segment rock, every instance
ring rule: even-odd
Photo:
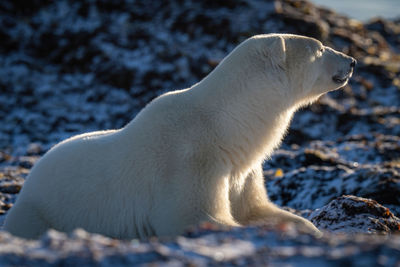
[[[9,161],[12,157],[10,155],[3,151],[0,151],[0,163],[5,161]]]
[[[359,235],[347,236],[325,233],[323,237],[318,239],[301,233],[291,224],[279,226],[250,227],[220,231],[207,229],[198,229],[196,236],[190,237],[185,236],[162,241],[155,239],[145,242],[116,240],[78,230],[68,235],[52,230],[48,232],[40,240],[25,240],[14,237],[4,232],[0,232],[0,262],[4,265],[36,265],[45,266],[64,265],[99,266],[166,265],[192,265],[196,266],[235,265],[257,266],[266,264],[279,265],[307,266],[312,265],[358,265],[362,259],[363,266],[388,265],[400,261],[399,236],[394,235],[389,239],[384,236],[373,236]]]
[[[371,198],[391,209],[396,215],[400,215],[400,171],[398,164],[400,139],[396,137],[391,137],[380,135],[373,136],[355,135],[333,141],[315,141],[301,147],[292,146],[289,150],[284,149],[278,150],[264,166],[267,186],[270,198],[279,205],[299,209],[316,209],[328,204],[332,200],[343,195],[354,195],[367,198]],[[276,175],[277,170],[281,170],[281,175]]]
[[[17,195],[22,187],[22,186],[27,175],[29,170],[26,169],[19,166],[13,166],[1,167],[0,165],[0,215],[4,215],[11,207],[15,201]],[[10,161],[7,161],[6,164],[11,165],[13,164],[14,158],[10,158]],[[0,217],[0,228],[3,223],[4,218]]]
[[[43,153],[43,148],[41,144],[39,143],[32,143],[28,145],[27,152],[26,150],[27,155],[31,156],[34,155],[39,155]]]
[[[383,234],[396,233],[400,233],[400,219],[394,215],[389,209],[370,199],[363,198],[347,195],[346,195],[333,200],[327,205],[311,213],[309,218],[320,230],[328,230],[334,232],[359,233],[378,233]]]
[[[311,5],[307,2],[291,1],[279,1],[276,8],[279,18],[289,25],[295,27],[295,31],[300,34],[305,35],[316,38],[322,40],[326,40],[329,35],[330,28],[329,24],[318,16],[318,12],[315,6]]]
[[[38,156],[21,156],[23,157],[19,157],[18,161],[19,165],[20,166],[27,169],[31,169],[32,168],[34,164],[39,158]]]
[[[10,194],[16,194],[20,191],[22,186],[18,184],[8,183],[4,183],[0,185],[0,192]]]
[[[384,168],[376,166],[372,167],[360,167],[353,169],[344,166],[332,167],[327,166],[322,167],[311,166],[307,168],[300,168],[287,173],[281,177],[267,178],[267,185],[270,199],[282,206],[287,206],[297,209],[313,209],[320,208],[328,203],[332,200],[343,195],[350,194],[369,198],[373,198],[380,203],[391,208],[396,215],[400,213],[400,175],[396,168]]]
[[[394,48],[399,48],[400,42],[400,37],[399,39],[400,31],[400,24],[393,21],[389,21],[379,18],[377,18],[372,20],[367,23],[366,28],[372,31],[376,31],[380,33],[385,39],[390,41],[394,46]]]

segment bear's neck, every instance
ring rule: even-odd
[[[296,109],[290,97],[281,94],[287,90],[278,87],[282,85],[262,83],[265,78],[253,76],[258,72],[253,71],[245,66],[240,67],[241,72],[226,68],[223,64],[219,66],[203,80],[192,88],[193,93],[198,92],[196,99],[209,111],[213,111],[217,126],[216,134],[219,139],[219,148],[226,161],[229,161],[234,167],[234,172],[246,172],[256,164],[260,164],[266,158],[270,156],[272,152],[280,143],[287,129],[293,114]],[[269,88],[269,86],[277,86],[277,88]],[[265,95],[266,90],[269,92]]]

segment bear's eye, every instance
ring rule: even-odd
[[[322,54],[324,51],[325,50],[324,47],[322,47],[318,50],[317,55],[318,57],[322,56]]]

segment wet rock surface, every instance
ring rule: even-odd
[[[14,202],[31,167],[52,145],[72,135],[93,130],[118,128],[129,122],[148,101],[165,91],[187,87],[197,82],[214,68],[223,57],[244,39],[255,34],[275,32],[303,34],[317,38],[325,43],[356,58],[359,63],[348,86],[324,96],[317,103],[296,113],[282,146],[264,166],[267,187],[270,197],[275,203],[311,219],[318,227],[327,231],[321,240],[300,233],[292,226],[264,226],[239,229],[218,229],[203,227],[174,240],[153,240],[146,242],[113,240],[81,232],[69,235],[51,232],[38,241],[25,241],[0,232],[0,263],[5,265],[54,264],[105,265],[109,264],[126,265],[151,263],[211,265],[230,264],[278,264],[287,263],[300,266],[314,264],[372,265],[394,266],[400,262],[400,242],[398,233],[400,201],[400,20],[374,19],[364,24],[303,1],[284,0],[274,1],[115,1],[89,0],[77,1],[62,0],[56,1],[0,1],[0,156],[0,221]]]

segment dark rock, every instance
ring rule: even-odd
[[[312,213],[309,218],[320,230],[327,230],[335,232],[360,233],[378,233],[383,234],[396,233],[400,233],[400,219],[394,215],[389,209],[381,205],[376,201],[369,199],[346,195],[333,200],[327,205],[320,209],[318,209]]]
[[[302,162],[303,165],[304,163],[304,166],[315,165],[333,165],[337,163],[337,158],[333,157],[332,158],[332,154],[326,154],[322,151],[314,149],[305,149],[304,152],[304,158]]]
[[[16,184],[4,183],[0,185],[0,192],[10,194],[18,194],[21,189],[21,185]]]
[[[41,144],[39,143],[31,143],[27,148],[27,152],[26,150],[27,155],[31,156],[35,155],[39,155],[43,153],[43,148]]]
[[[300,168],[286,173],[281,177],[267,178],[267,186],[271,200],[282,206],[288,206],[297,209],[311,209],[320,208],[325,205],[330,201],[342,195],[356,195],[361,197],[372,198],[382,204],[391,208],[396,215],[400,213],[400,175],[396,168],[384,168],[376,166],[360,167],[353,169],[340,165],[336,167],[320,167],[312,166],[305,168]]]
[[[5,152],[1,151],[0,151],[0,163],[3,162],[8,161],[13,157]]]
[[[391,43],[393,44],[395,49],[399,49],[400,47],[400,41],[399,37],[400,33],[400,24],[393,21],[389,21],[379,18],[376,19],[374,19],[367,23],[366,27],[368,30],[375,31],[379,32],[383,37]]]
[[[51,3],[53,1],[47,0],[35,0],[29,1],[29,3],[22,0],[14,0],[12,1],[2,1],[0,5],[0,10],[14,13],[17,15],[24,17],[24,16],[28,16],[33,14],[42,8],[45,7]]]

